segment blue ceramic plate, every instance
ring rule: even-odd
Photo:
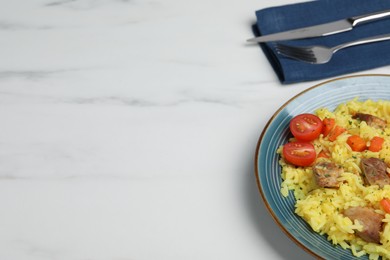
[[[290,136],[289,127],[289,123],[292,117],[305,112],[313,113],[317,109],[321,107],[326,107],[331,110],[335,109],[338,104],[343,103],[357,97],[361,100],[371,99],[374,100],[385,99],[390,100],[390,75],[363,75],[361,76],[346,77],[325,82],[310,88],[294,97],[281,107],[268,122],[259,139],[256,151],[255,166],[257,182],[262,197],[269,211],[277,223],[286,234],[302,248],[316,257],[327,259],[350,259],[354,257],[349,250],[345,250],[338,246],[333,246],[331,242],[327,241],[326,237],[314,232],[305,221],[294,213],[294,208],[295,200],[292,193],[286,198],[282,196],[280,192],[281,182],[281,168],[278,163],[279,157],[276,151],[279,146],[287,142]],[[362,257],[358,259],[369,259],[366,257]]]

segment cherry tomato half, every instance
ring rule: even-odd
[[[323,122],[320,118],[313,114],[302,114],[295,116],[290,122],[290,130],[295,138],[300,141],[311,141],[315,139],[321,134],[323,126]]]
[[[294,165],[299,166],[303,166],[303,167],[311,165],[315,160],[316,158],[316,152],[314,147],[311,143],[303,142],[292,142],[285,144],[283,147],[283,155],[286,161]]]

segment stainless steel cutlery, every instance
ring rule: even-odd
[[[277,52],[280,54],[293,59],[310,63],[317,64],[322,64],[328,62],[332,57],[334,53],[342,49],[358,45],[372,43],[382,41],[390,40],[390,34],[385,34],[377,36],[366,38],[342,44],[332,47],[321,46],[317,45],[311,46],[294,46],[277,43],[275,47]]]
[[[356,26],[373,21],[380,19],[386,18],[390,18],[390,10],[385,10],[383,11],[351,17],[344,19],[323,24],[316,25],[277,33],[262,36],[253,38],[246,40],[249,42],[256,42],[260,43],[263,42],[278,41],[296,39],[308,38],[324,36],[335,34],[351,30]]]

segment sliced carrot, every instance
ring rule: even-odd
[[[390,213],[390,199],[386,198],[385,198],[381,200],[380,203],[380,204],[385,212]]]
[[[323,128],[322,132],[324,137],[326,137],[328,135],[335,125],[335,119],[333,118],[324,118],[323,121]]]
[[[362,152],[362,151],[366,150],[367,146],[366,145],[366,141],[364,139],[357,135],[353,135],[349,137],[348,136],[347,143],[351,148],[354,151]]]
[[[373,152],[379,152],[382,148],[384,142],[384,138],[378,137],[380,136],[377,136],[373,137],[370,141],[370,145],[368,149]]]
[[[329,153],[328,153],[323,150],[317,155],[317,158],[330,158],[330,157]]]
[[[346,129],[340,126],[336,125],[330,132],[328,136],[328,139],[331,141],[335,141],[338,136],[342,134],[342,133],[346,131]]]

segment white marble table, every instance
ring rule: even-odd
[[[203,0],[197,1],[163,0],[16,0],[10,1],[0,0],[0,8],[0,174],[0,260],[92,260],[273,259],[313,259],[280,230],[266,209],[257,189],[254,174],[254,152],[259,135],[273,112],[294,95],[319,82],[309,82],[285,86],[281,85],[258,46],[248,46],[244,40],[252,36],[250,28],[256,9],[294,2],[290,0],[238,1]],[[388,73],[389,68],[385,67],[364,73]]]

